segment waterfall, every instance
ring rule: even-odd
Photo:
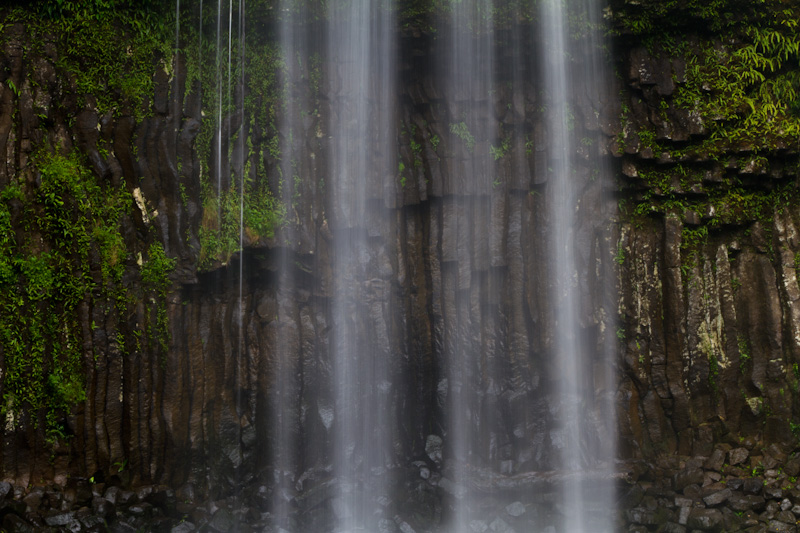
[[[456,165],[448,179],[445,201],[452,223],[444,228],[446,242],[443,246],[443,296],[442,306],[444,317],[443,357],[447,370],[447,409],[448,475],[452,476],[454,500],[453,518],[448,525],[451,532],[469,531],[470,510],[475,508],[476,497],[469,489],[469,465],[481,465],[481,458],[497,462],[497,434],[493,425],[499,377],[494,364],[496,334],[495,307],[485,305],[485,290],[498,291],[491,274],[491,266],[493,199],[504,192],[490,150],[498,144],[497,125],[493,110],[495,95],[493,2],[466,0],[453,5],[440,54],[445,81],[451,149]]]
[[[383,305],[389,280],[375,276],[379,251],[372,247],[371,240],[385,225],[385,205],[394,201],[383,197],[394,151],[393,56],[394,23],[392,5],[372,0],[352,0],[331,3],[328,12],[328,80],[330,95],[330,171],[333,277],[331,347],[335,404],[333,426],[333,465],[339,490],[334,510],[341,531],[375,530],[374,515],[381,499],[388,497],[387,468],[391,463],[392,426],[389,399],[391,393],[389,336],[386,327],[388,309]]]
[[[248,32],[278,49],[276,123],[262,124],[247,114],[248,76],[273,74],[269,60],[247,72],[244,0],[228,4],[226,53],[224,0],[217,0],[216,43],[208,41],[216,79],[209,84],[209,159],[214,164],[220,225],[225,188],[239,187],[238,333],[236,351],[237,420],[246,420],[247,406],[237,403],[250,385],[247,364],[260,364],[257,379],[266,381],[259,423],[268,448],[262,452],[270,527],[278,532],[330,526],[336,532],[408,530],[397,494],[411,485],[442,496],[441,521],[428,531],[486,531],[496,514],[530,527],[534,513],[510,516],[536,506],[543,525],[564,533],[612,532],[614,436],[613,326],[604,317],[614,312],[613,291],[589,301],[586,281],[595,267],[580,244],[590,241],[600,222],[588,220],[584,198],[606,178],[597,149],[585,150],[587,143],[602,141],[595,113],[602,105],[598,90],[606,85],[595,36],[600,17],[595,5],[543,0],[534,11],[524,3],[483,0],[459,0],[438,13],[430,42],[435,72],[425,74],[433,89],[417,104],[395,77],[408,66],[398,62],[397,1],[349,0],[324,4],[279,0],[275,26],[247,25]],[[247,243],[246,187],[259,172],[282,205],[284,218],[273,239]],[[419,269],[427,302],[413,311],[400,302],[408,267],[397,248],[412,208],[423,222]],[[264,285],[275,301],[256,310],[263,324],[246,324],[248,280],[258,279],[244,259],[247,244],[271,248]],[[403,397],[412,386],[430,409],[428,435],[411,435],[414,444],[399,441],[410,433]],[[403,331],[415,332],[404,312],[430,312],[430,347],[398,340]],[[250,330],[265,327],[270,344],[250,363]],[[413,365],[439,367],[429,383],[411,385]],[[322,486],[328,496],[323,510],[308,493]],[[433,363],[420,363],[413,349],[430,350]],[[410,208],[408,188],[418,187],[419,203]],[[317,505],[313,519],[303,522],[304,505]],[[234,57],[234,17],[238,14],[238,58]],[[442,164],[438,177],[429,167],[432,153]],[[249,137],[260,137],[261,149],[248,148]],[[419,170],[407,169],[409,147]],[[410,170],[419,173],[413,184],[405,182]],[[493,497],[504,505],[486,511]],[[567,22],[576,20],[583,30],[576,32]],[[305,204],[305,193],[322,197]],[[424,480],[407,481],[411,470]],[[238,134],[231,131],[241,116]]]
[[[216,163],[217,186],[218,218],[221,225],[222,219],[222,158],[223,116],[222,75],[221,71],[222,67],[221,51],[222,47],[222,4],[223,0],[218,0],[217,5],[216,44],[216,53],[215,70],[217,77],[217,104]]]
[[[279,29],[282,68],[280,80],[282,99],[279,128],[281,141],[280,146],[281,159],[278,168],[280,175],[280,199],[287,208],[287,215],[280,236],[277,297],[278,309],[274,375],[270,389],[270,410],[273,430],[270,451],[270,461],[274,474],[275,487],[271,501],[272,523],[278,531],[292,531],[291,499],[294,492],[293,483],[298,462],[298,438],[296,425],[300,412],[297,376],[299,372],[296,352],[298,333],[296,325],[298,315],[297,300],[297,285],[293,247],[297,240],[296,228],[298,221],[295,206],[300,191],[298,162],[304,155],[302,115],[311,105],[301,84],[307,83],[310,51],[306,9],[292,0],[282,0],[279,7],[283,16]]]
[[[587,37],[572,37],[567,21],[568,4],[559,0],[544,0],[539,27],[543,37],[542,55],[544,84],[548,108],[545,122],[549,137],[548,151],[547,204],[549,208],[550,227],[549,254],[551,258],[551,304],[554,316],[553,355],[556,361],[555,370],[556,396],[552,408],[559,426],[550,433],[553,446],[560,451],[559,469],[578,475],[568,475],[561,489],[561,502],[565,509],[563,531],[575,533],[612,531],[612,525],[605,510],[611,508],[615,487],[609,482],[586,482],[590,470],[611,472],[614,448],[611,443],[600,441],[606,428],[614,421],[603,420],[597,425],[592,415],[611,411],[602,399],[607,384],[595,382],[594,367],[606,365],[613,352],[605,349],[596,354],[582,333],[586,307],[585,292],[581,289],[588,265],[578,261],[579,223],[582,190],[587,186],[576,166],[579,142],[576,136],[575,120],[580,92],[585,92],[591,99],[592,86],[600,80],[592,77],[595,56],[600,52],[596,42]],[[589,23],[597,20],[594,3],[570,6]],[[589,48],[580,50],[578,44]]]
[[[245,211],[245,149],[246,143],[242,140],[246,133],[246,121],[242,120],[240,124],[240,130],[238,134],[238,160],[241,165],[239,169],[239,218],[238,222],[239,238],[239,253],[238,290],[239,294],[238,303],[237,359],[236,363],[237,375],[236,381],[241,391],[245,388],[242,384],[246,381],[246,372],[242,370],[246,360],[245,349],[245,336],[244,317],[246,309],[244,257],[245,235],[244,215]],[[235,105],[243,115],[244,105],[245,83],[244,70],[241,66],[245,63],[245,19],[244,14],[245,0],[239,0],[238,11],[238,28],[239,50],[238,62],[240,66],[241,75],[238,81],[238,88],[239,100]],[[239,417],[245,412],[246,408],[241,394],[237,392],[236,397],[236,410]],[[233,14],[231,0],[229,31],[231,33]],[[232,38],[229,32],[229,55],[233,53],[230,43]],[[230,66],[231,62],[229,58],[229,83],[231,83]],[[239,442],[242,440],[240,425]]]
[[[178,64],[180,48],[180,0],[176,0],[175,15],[175,46],[173,52],[174,56],[173,61],[173,79],[177,80],[179,75],[179,64]],[[176,89],[173,90],[173,113],[175,122],[174,126],[176,133],[180,127],[182,115],[180,107],[180,91],[177,90],[177,83],[176,85]]]

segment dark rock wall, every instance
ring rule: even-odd
[[[87,361],[87,398],[68,418],[73,438],[49,451],[34,430],[4,434],[2,475],[18,481],[101,472],[131,477],[131,481],[178,484],[192,478],[215,492],[260,476],[268,479],[274,438],[270,396],[275,385],[278,338],[287,345],[294,379],[289,383],[298,474],[305,483],[326,476],[327,410],[331,409],[329,338],[340,317],[331,316],[331,209],[321,184],[327,177],[326,128],[330,95],[322,94],[320,114],[306,119],[307,136],[294,140],[309,156],[300,162],[304,187],[291,217],[300,237],[289,249],[297,288],[279,296],[282,236],[249,243],[244,252],[213,271],[198,274],[199,162],[193,145],[202,119],[197,88],[158,71],[151,116],[137,124],[131,116],[97,116],[90,106],[80,109],[52,79],[53,57],[24,58],[25,28],[19,25],[6,29],[0,81],[12,79],[20,94],[0,83],[1,185],[16,176],[34,180],[29,154],[45,141],[80,147],[98,178],[141,189],[146,213],[136,208],[122,223],[133,273],[137,256],[155,238],[178,263],[167,302],[171,339],[165,353],[146,343],[122,356],[117,334],[133,347],[153,304],[143,297],[126,317],[87,302],[82,308],[86,349],[98,353],[96,362]],[[665,121],[658,112],[674,81],[662,73],[680,66],[641,50],[618,49],[616,67],[623,75],[599,101],[592,101],[576,86],[575,135],[582,139],[575,179],[582,183],[578,230],[583,332],[599,353],[608,345],[620,345],[615,375],[609,375],[597,359],[589,360],[597,403],[586,411],[599,443],[611,440],[598,415],[609,396],[616,400],[621,458],[651,458],[660,453],[709,455],[716,443],[747,438],[790,445],[796,405],[798,348],[797,209],[785,208],[764,220],[720,227],[695,249],[682,248],[683,228],[697,223],[682,213],[634,217],[617,211],[619,199],[636,200],[649,186],[637,176],[642,164],[658,164],[630,132],[654,126],[662,138],[679,143],[705,133],[684,111],[671,107]],[[485,391],[482,415],[474,421],[484,465],[510,472],[544,469],[554,451],[548,434],[555,426],[549,409],[554,369],[548,354],[552,343],[545,195],[548,142],[534,63],[526,64],[523,98],[517,99],[499,82],[492,117],[515,135],[509,153],[495,163],[480,127],[474,129],[480,162],[500,179],[490,193],[466,190],[454,169],[472,156],[449,130],[467,101],[448,107],[433,57],[431,35],[412,32],[402,37],[397,122],[415,138],[400,136],[398,151],[407,171],[407,181],[394,180],[392,193],[372,192],[368,268],[361,305],[369,306],[371,322],[360,325],[374,348],[392,357],[395,454],[398,463],[424,456],[427,435],[447,435],[441,381],[445,372],[441,355],[457,324],[468,342],[480,347],[484,360],[468,371],[473,385]],[[796,179],[796,151],[770,152],[769,174],[756,176],[700,159],[687,162],[700,168],[757,179],[756,189]],[[488,220],[470,219],[467,214],[478,204],[490,205]],[[488,384],[481,373],[490,366],[500,369],[500,382]],[[98,135],[114,146],[107,158],[96,151]],[[633,109],[626,123],[620,121],[621,100]],[[597,156],[612,178],[595,177]],[[46,120],[38,116],[33,106],[46,109]],[[510,81],[510,73],[500,71],[500,81]]]
[[[797,390],[798,385],[797,288],[797,206],[794,193],[797,181],[797,149],[781,146],[765,153],[741,143],[714,157],[696,153],[680,159],[682,167],[702,177],[693,184],[680,183],[680,174],[669,152],[654,153],[631,131],[654,130],[662,144],[672,147],[701,142],[708,135],[701,121],[672,106],[675,72],[686,66],[663,55],[652,57],[642,49],[631,50],[619,71],[626,73],[626,89],[623,95],[635,118],[621,133],[621,195],[634,203],[649,186],[643,172],[654,169],[671,177],[677,199],[707,198],[723,183],[742,183],[745,194],[766,194],[785,186],[790,193],[785,200],[764,206],[758,219],[724,219],[721,224],[709,223],[718,216],[713,206],[702,214],[685,207],[620,223],[620,310],[625,347],[621,355],[621,427],[628,452],[650,456],[654,453],[709,455],[715,442],[746,437],[792,446],[796,442]],[[739,196],[722,204],[723,211],[744,210],[747,199]],[[749,163],[759,155],[766,156],[759,169]],[[697,230],[709,232],[697,242],[691,236]],[[666,119],[658,110],[668,107]]]

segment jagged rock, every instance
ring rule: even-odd
[[[703,490],[698,484],[692,484],[685,487],[683,491],[684,496],[693,500],[698,500],[702,499],[703,495]]]
[[[704,462],[703,467],[707,470],[719,471],[722,467],[725,461],[726,457],[726,452],[719,448],[716,448],[712,453],[710,457]]]
[[[526,510],[525,506],[522,502],[516,501],[506,506],[505,510],[510,516],[515,517],[519,517],[525,514]]]
[[[679,525],[684,525],[688,524],[692,509],[692,507],[688,506],[684,506],[679,508],[678,517],[678,521]]]
[[[44,520],[47,525],[53,527],[66,526],[76,521],[75,516],[73,512],[63,512],[55,511],[45,515]]]
[[[29,492],[22,500],[28,508],[28,512],[34,513],[38,512],[44,500],[44,490],[40,487],[36,487]]]
[[[119,500],[122,504],[121,500],[120,495],[122,491],[117,487],[113,486],[108,488],[105,492],[103,496],[106,500],[113,504],[117,503]]]
[[[792,524],[788,524],[777,520],[770,520],[769,522],[767,531],[771,533],[796,532],[797,530],[796,526]]]
[[[728,454],[728,461],[730,465],[737,465],[741,464],[745,462],[749,456],[749,452],[745,447],[742,447],[731,450]]]
[[[648,525],[656,525],[657,523],[655,512],[642,508],[635,508],[627,511],[626,514],[628,522],[635,524]]]
[[[729,498],[729,505],[732,510],[741,512],[751,510],[758,512],[760,512],[764,510],[766,503],[765,499],[759,495],[748,494],[746,495],[739,492],[732,492]]]
[[[734,491],[742,490],[744,482],[741,478],[731,478],[726,481],[727,487]]]
[[[784,492],[778,483],[773,481],[764,485],[763,489],[763,493],[766,498],[777,500],[782,500]]]
[[[221,533],[227,533],[235,530],[237,523],[236,519],[230,512],[225,509],[219,509],[213,516],[209,524],[212,529]]]
[[[687,525],[691,528],[703,531],[721,531],[724,526],[723,515],[718,509],[702,509],[696,508],[691,511],[688,520]]]
[[[514,531],[505,521],[498,517],[491,522],[489,526],[490,530],[494,533],[515,533]]]
[[[764,485],[763,479],[757,478],[748,478],[743,481],[742,489],[745,493],[750,494],[761,494]]]
[[[673,486],[676,491],[681,491],[690,485],[700,485],[703,483],[704,477],[702,469],[698,468],[690,468],[692,469],[687,469],[675,474],[673,478]]]
[[[0,504],[4,500],[10,495],[14,496],[13,495],[13,486],[9,482],[5,481],[0,481]]]
[[[480,520],[472,520],[469,525],[470,529],[473,533],[485,533],[489,528],[488,524],[484,521]]]
[[[7,514],[3,520],[3,529],[9,533],[36,533],[37,529],[32,526],[27,522],[15,514]]]
[[[732,491],[727,488],[722,490],[715,492],[704,497],[703,500],[707,506],[715,507],[721,504],[728,500],[732,495]]]

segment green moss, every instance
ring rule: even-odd
[[[126,0],[40,0],[21,8],[11,9],[5,21],[9,23],[20,21],[25,23],[34,52],[42,52],[43,43],[53,42],[58,49],[56,68],[65,88],[74,87],[75,94],[87,102],[94,103],[100,115],[112,110],[117,114],[132,114],[140,118],[150,111],[142,105],[153,96],[154,61],[169,57],[174,41],[174,20],[163,3],[152,0],[137,2]],[[162,62],[163,68],[169,68],[168,63]]]
[[[619,34],[630,34],[645,38],[654,36],[661,39],[691,30],[703,33],[733,32],[755,19],[768,19],[774,12],[781,11],[787,4],[780,0],[641,0],[635,2],[625,2],[621,0],[615,0],[611,4],[608,14],[612,16]]]
[[[749,341],[745,336],[739,335],[737,338],[737,343],[739,352],[740,368],[741,375],[745,375],[748,366],[751,360],[751,353]]]
[[[653,55],[685,60],[685,77],[676,81],[675,94],[660,97],[650,93],[648,105],[658,105],[661,121],[677,120],[674,113],[683,113],[702,124],[702,133],[680,142],[658,137],[652,126],[641,126],[640,131],[627,131],[632,127],[626,123],[619,145],[635,134],[642,152],[648,148],[659,161],[643,160],[637,164],[638,178],[644,186],[643,191],[635,195],[635,206],[627,213],[635,217],[675,215],[681,218],[694,211],[693,226],[684,228],[682,243],[684,270],[687,274],[696,263],[697,251],[712,233],[761,222],[767,233],[771,232],[773,215],[788,207],[800,205],[800,190],[789,180],[772,171],[777,168],[790,177],[792,165],[797,165],[797,149],[800,144],[800,36],[795,7],[770,0],[747,5],[730,0],[714,1],[702,8],[694,2],[654,2],[647,0],[637,5],[616,6],[615,19],[631,45],[646,44]],[[623,104],[623,120],[630,113]],[[771,239],[767,239],[767,249],[771,253]]]
[[[678,80],[674,94],[656,99],[651,93],[649,105],[658,105],[661,120],[674,120],[672,113],[689,113],[690,118],[702,124],[703,133],[680,143],[658,137],[650,125],[638,131],[629,131],[623,92],[623,132],[619,145],[634,134],[639,139],[640,150],[649,149],[662,163],[641,162],[638,174],[646,188],[631,212],[634,216],[697,213],[705,230],[684,230],[685,249],[697,246],[693,233],[761,221],[771,228],[773,212],[798,203],[800,192],[786,180],[775,179],[769,173],[776,166],[785,167],[796,163],[800,134],[800,32],[796,8],[778,0],[745,1],[733,0],[643,1],[635,3],[612,4],[613,20],[629,46],[644,44],[655,55],[685,60],[686,76]],[[717,176],[706,183],[704,175],[710,172]]]
[[[245,242],[254,243],[273,236],[275,230],[285,219],[285,207],[275,197],[291,197],[294,205],[300,200],[300,179],[296,172],[291,176],[281,175],[282,142],[292,140],[292,131],[285,140],[279,134],[278,122],[280,114],[288,112],[291,98],[307,108],[294,107],[304,116],[318,118],[319,89],[321,81],[320,58],[314,54],[310,58],[290,57],[271,40],[272,30],[257,31],[258,26],[277,15],[262,2],[248,2],[246,8],[249,31],[243,57],[237,30],[228,37],[226,27],[219,39],[225,45],[217,62],[216,11],[211,18],[206,12],[199,31],[191,9],[184,12],[182,26],[187,28],[182,47],[186,50],[188,78],[195,81],[194,90],[201,90],[204,118],[195,144],[200,161],[202,220],[198,233],[200,244],[198,268],[207,270],[226,264],[242,247],[241,230],[245,232]],[[244,136],[246,151],[243,169],[235,169],[230,164],[233,148],[239,136]],[[237,131],[227,132],[228,118],[237,114],[243,105],[241,128]],[[292,85],[285,74],[291,61],[301,77]],[[278,173],[279,190],[271,191],[268,172]],[[305,16],[312,21],[317,4],[306,6]],[[231,75],[229,88],[227,44],[231,43],[230,69]],[[245,87],[243,102],[237,88],[243,78]],[[299,4],[288,9],[302,11]]]
[[[147,314],[147,327],[148,338],[155,342],[164,354],[167,350],[170,338],[166,301],[168,290],[171,285],[169,277],[176,265],[176,259],[167,257],[163,247],[160,242],[154,242],[149,247],[146,260],[142,262],[140,269],[143,288],[149,295],[150,308]]]
[[[201,247],[198,268],[205,270],[212,268],[218,264],[227,264],[233,254],[241,249],[241,230],[243,229],[248,240],[255,243],[264,238],[273,238],[275,229],[283,222],[285,215],[284,207],[277,202],[264,181],[259,185],[252,182],[245,182],[244,207],[243,219],[240,221],[242,198],[236,186],[224,191],[220,201],[214,192],[206,191],[203,207],[203,218],[199,234]]]
[[[466,123],[464,121],[457,123],[451,123],[449,128],[450,132],[462,141],[466,146],[469,152],[473,151],[476,142]]]
[[[102,185],[95,179],[80,156],[75,153],[66,156],[40,151],[33,160],[41,179],[38,187],[16,184],[7,187],[0,198],[0,344],[4,358],[3,413],[13,425],[28,423],[44,430],[49,440],[65,436],[61,420],[74,404],[85,399],[83,384],[85,353],[79,314],[80,306],[115,300],[125,290],[120,283],[127,253],[119,226],[122,215],[131,207],[131,198],[127,192]],[[15,232],[13,228],[21,228],[28,224],[25,232]]]

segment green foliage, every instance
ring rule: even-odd
[[[147,260],[142,263],[140,271],[143,285],[146,290],[150,290],[160,297],[166,296],[167,291],[171,284],[168,276],[174,270],[176,263],[175,259],[167,257],[163,247],[160,242],[154,242],[149,246]]]
[[[769,149],[783,143],[795,143],[800,136],[800,116],[797,112],[800,77],[798,66],[800,39],[796,21],[791,19],[766,27],[752,26],[744,34],[741,41],[735,44],[711,44],[702,47],[690,56],[687,68],[687,84],[681,85],[675,99],[677,104],[699,115],[710,131],[708,141],[704,143],[703,150],[712,154],[727,150],[730,146],[745,143],[753,149]]]
[[[615,24],[615,31],[620,34],[630,34],[642,37],[655,36],[659,39],[668,38],[679,32],[685,34],[688,28],[700,32],[732,32],[740,28],[744,21],[768,17],[770,10],[780,9],[786,3],[779,0],[759,0],[755,2],[748,0],[641,0],[636,2],[613,2],[609,13],[612,17]]]
[[[719,368],[719,362],[716,355],[710,354],[709,359],[708,384],[715,396],[718,394],[719,390],[718,382]]]
[[[402,162],[398,162],[398,171],[399,179],[401,187],[405,187],[407,182],[407,178],[404,174],[405,168],[405,164],[401,161]]]
[[[739,353],[740,365],[740,370],[742,374],[744,374],[751,359],[750,347],[748,340],[741,335],[737,337],[737,341]]]
[[[20,96],[20,92],[19,90],[14,83],[9,77],[6,81],[6,82],[8,86],[12,91],[15,96],[18,97]]]
[[[5,362],[3,386],[3,413],[13,425],[29,424],[43,429],[50,441],[65,436],[61,420],[70,407],[86,398],[83,386],[84,365],[83,340],[78,310],[84,304],[115,299],[126,290],[119,283],[127,252],[118,230],[121,217],[132,205],[128,192],[99,184],[78,154],[65,156],[41,151],[33,160],[40,176],[38,188],[13,184],[4,189],[0,198],[0,346]],[[26,227],[26,232],[15,232],[14,227]]]
[[[644,0],[635,4],[611,5],[616,28],[630,41],[645,44],[654,55],[686,59],[685,79],[673,78],[677,83],[674,95],[662,97],[657,103],[662,121],[683,120],[676,112],[702,126],[703,134],[679,143],[658,136],[652,128],[632,132],[626,119],[630,112],[623,99],[623,129],[619,141],[620,149],[630,137],[638,138],[640,150],[650,149],[660,163],[641,162],[637,174],[647,187],[630,214],[640,217],[671,214],[681,217],[692,211],[700,218],[699,227],[685,228],[683,233],[684,269],[688,271],[694,263],[695,251],[714,230],[761,221],[768,232],[774,213],[798,204],[800,197],[797,188],[786,180],[772,182],[769,175],[776,162],[785,166],[781,152],[800,145],[800,33],[796,8],[779,0],[761,0],[755,3],[735,0],[687,1],[670,0],[664,1]],[[718,175],[714,181],[704,180],[710,165]],[[694,161],[708,162],[695,166]]]
[[[494,159],[496,161],[504,157],[510,150],[510,137],[505,137],[501,139],[499,146],[496,147],[493,145],[490,146],[490,153]]]
[[[761,0],[757,2],[744,2],[737,0],[672,0],[662,1],[647,0],[613,8],[613,17],[618,30],[631,33],[654,53],[686,58],[685,82],[681,80],[672,99],[675,106],[690,111],[694,120],[700,121],[708,132],[702,141],[694,141],[685,146],[672,149],[667,144],[657,142],[652,131],[636,131],[643,147],[651,147],[656,154],[668,152],[676,159],[695,156],[714,157],[745,148],[750,151],[767,150],[793,145],[800,137],[800,32],[796,8],[778,0]],[[669,120],[670,103],[665,99],[660,102],[661,119]],[[699,39],[686,39],[686,33],[694,33]]]
[[[626,256],[624,246],[621,240],[617,243],[617,248],[614,260],[617,264],[621,266],[624,264]]]
[[[109,17],[123,13],[129,16],[133,15],[146,18],[155,18],[162,15],[163,3],[159,0],[39,0],[32,3],[40,16],[50,19],[69,18],[84,18],[92,20],[101,21]]]
[[[117,114],[128,113],[140,117],[148,113],[142,104],[153,95],[154,61],[170,54],[172,46],[174,23],[169,11],[160,0],[40,0],[23,8],[13,9],[8,18],[9,22],[21,21],[25,24],[35,51],[45,42],[54,40],[59,51],[55,66],[65,88],[74,86],[75,94],[89,102],[95,102],[100,115],[112,109]]]
[[[236,186],[222,192],[221,203],[214,192],[206,192],[203,207],[203,218],[199,234],[201,246],[199,264],[200,270],[209,269],[219,263],[226,264],[233,254],[241,250],[240,220],[242,201],[243,200]],[[264,183],[258,185],[252,182],[246,182],[244,198],[243,228],[245,235],[250,242],[256,242],[263,238],[272,238],[275,230],[285,219],[285,208],[279,204]]]
[[[688,227],[684,227],[682,231],[681,249],[685,250],[694,250],[707,242],[708,234],[708,226],[704,225],[696,228]]]
[[[279,133],[278,116],[293,108],[305,117],[318,117],[319,90],[321,82],[321,59],[315,55],[307,59],[299,56],[290,57],[272,41],[263,37],[270,32],[250,30],[242,58],[240,37],[235,29],[230,37],[225,27],[219,38],[225,49],[218,58],[215,20],[204,19],[198,31],[195,20],[181,25],[186,31],[182,38],[187,60],[187,83],[199,87],[206,116],[196,140],[196,148],[200,161],[202,220],[198,235],[200,241],[199,270],[207,270],[226,263],[242,246],[242,228],[246,242],[254,243],[273,236],[275,228],[284,221],[286,209],[268,187],[268,161],[279,175],[280,189],[274,193],[289,200],[295,208],[301,196],[301,180],[296,170],[290,170],[292,176],[283,176],[280,161],[291,154],[282,154],[284,142],[292,146],[292,132],[285,140]],[[228,117],[236,113],[240,105],[228,80],[228,62],[230,58],[231,84],[238,84],[244,74],[245,83],[243,125],[239,131],[227,133]],[[248,27],[273,19],[276,14],[263,2],[247,2]],[[247,152],[243,169],[244,179],[229,164],[234,139],[243,135]],[[312,19],[318,7],[297,3],[278,16],[285,16],[294,11],[301,12]],[[290,65],[298,79],[290,80],[288,75]],[[230,39],[232,54],[228,57],[227,44]],[[295,106],[288,105],[292,99],[298,99]]]
[[[410,142],[410,146],[414,157],[414,167],[419,168],[423,166],[422,155],[422,145],[418,142],[412,137],[409,142]]]
[[[465,122],[464,121],[450,124],[450,132],[464,142],[469,152],[472,152],[476,141]]]
[[[154,242],[149,247],[146,260],[142,262],[140,270],[142,282],[144,290],[151,294],[150,300],[151,304],[150,311],[147,315],[147,330],[149,339],[156,342],[163,352],[167,351],[170,338],[166,302],[167,292],[171,284],[169,277],[176,265],[176,259],[167,257],[163,246],[158,242]]]

